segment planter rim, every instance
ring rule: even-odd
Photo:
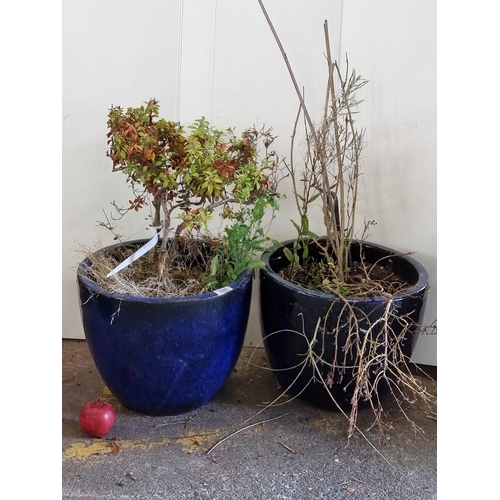
[[[428,282],[429,276],[427,271],[421,263],[413,257],[405,255],[392,248],[371,242],[363,241],[362,244],[364,248],[374,248],[389,252],[396,257],[406,260],[418,271],[418,279],[416,283],[408,288],[403,292],[394,294],[394,300],[408,295],[422,293],[428,286]],[[266,266],[260,270],[266,273],[277,282],[288,288],[292,288],[298,294],[326,299],[337,299],[336,295],[308,289],[293,283],[281,277],[270,267],[269,262],[271,255],[278,250],[274,247],[270,247],[262,253],[261,258]],[[345,297],[348,302],[358,302],[363,301],[368,302],[387,301],[385,297],[374,295],[376,296],[365,297],[361,296]],[[294,243],[297,239],[291,239],[280,242],[284,247]],[[355,243],[360,243],[360,240],[351,240]]]
[[[247,269],[232,283],[216,290],[202,294],[182,297],[151,297],[137,296],[113,292],[103,288],[87,277],[86,272],[91,260],[87,257],[77,265],[77,278],[95,294],[103,295],[114,299],[132,302],[142,302],[158,304],[174,301],[177,302],[189,302],[195,300],[201,300],[212,299],[221,295],[228,293],[241,286],[241,284],[251,279],[254,273],[254,269]],[[144,238],[106,246],[100,248],[97,252],[103,252],[109,249],[129,244],[145,243],[150,239]]]

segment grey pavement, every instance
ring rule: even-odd
[[[419,403],[405,409],[410,419],[423,431],[423,435],[416,432],[390,399],[385,404],[387,427],[382,435],[374,426],[371,410],[360,411],[357,424],[365,437],[357,433],[347,441],[347,421],[342,414],[323,411],[298,400],[282,399],[286,403],[265,409],[265,403],[273,400],[282,393],[267,366],[264,349],[244,348],[235,370],[222,390],[211,403],[187,414],[171,417],[152,417],[133,412],[120,405],[105,386],[94,365],[85,341],[63,340],[62,411],[62,499],[141,499],[218,500],[367,499],[428,500],[437,498],[437,424]],[[90,438],[78,425],[78,412],[85,403],[99,397],[110,402],[117,412],[114,428],[102,439]],[[435,393],[438,384],[426,378],[426,386]]]

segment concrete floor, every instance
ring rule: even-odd
[[[341,414],[322,411],[298,400],[279,406],[275,406],[256,416],[264,401],[272,401],[280,392],[272,373],[266,369],[264,349],[244,348],[236,369],[218,396],[205,406],[188,414],[174,417],[152,417],[134,413],[121,406],[106,388],[93,363],[85,341],[63,340],[62,387],[62,499],[174,499],[178,500],[301,499],[436,499],[437,495],[436,421],[428,417],[423,406],[408,408],[408,416],[425,432],[424,436],[417,434],[390,400],[386,403],[387,421],[391,424],[382,438],[375,428],[369,430],[373,418],[369,410],[360,412],[358,425],[370,442],[358,434],[347,443],[347,422]],[[83,404],[99,397],[113,404],[117,415],[114,427],[103,439],[89,438],[79,426],[78,413]],[[434,394],[438,388],[434,381],[425,382]],[[248,365],[249,356],[257,366]]]

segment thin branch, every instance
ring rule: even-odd
[[[263,12],[267,22],[276,41],[281,53],[283,57],[291,78],[300,102],[304,111],[305,116],[314,138],[315,142],[318,143],[317,135],[316,134],[313,123],[308,112],[307,108],[294,74],[278,35],[271,20],[270,19],[266,10],[263,4],[262,0],[258,0],[260,6]]]
[[[225,441],[232,437],[233,436],[243,431],[258,425],[276,420],[285,416],[289,414],[287,413],[286,413],[270,419],[269,419],[257,422],[244,427],[230,434],[218,442],[208,450],[206,454],[207,456],[217,447]]]

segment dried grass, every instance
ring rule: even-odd
[[[114,293],[140,297],[159,298],[185,297],[207,293],[210,289],[209,285],[204,284],[202,280],[206,273],[206,267],[209,261],[207,256],[202,256],[200,251],[190,247],[191,254],[187,256],[177,253],[172,265],[160,272],[160,264],[163,260],[158,247],[120,271],[110,277],[106,277],[113,269],[132,254],[139,247],[128,245],[121,247],[116,247],[109,250],[87,251],[86,256],[90,262],[86,272],[87,277],[105,290]]]

